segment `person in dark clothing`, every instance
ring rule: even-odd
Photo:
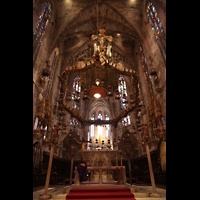
[[[83,161],[79,161],[81,162],[77,165],[78,174],[79,172],[80,182],[82,182],[83,181],[85,174],[87,170],[87,166]]]

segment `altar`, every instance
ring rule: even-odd
[[[103,150],[105,151],[84,151],[83,160],[87,165],[87,172],[89,171],[91,172],[90,179],[91,182],[96,182],[100,184],[104,182],[113,182],[117,180],[117,184],[124,184],[126,183],[126,179],[125,166],[115,166],[118,165],[118,159],[116,164],[116,158],[120,159],[120,156],[118,151],[107,151]],[[77,167],[75,167],[75,184],[80,184],[79,178],[78,170],[77,172]],[[114,163],[110,161],[115,161]]]
[[[87,167],[87,170],[93,171],[96,170],[100,173],[99,174],[98,184],[101,185],[103,184],[102,173],[103,171],[112,170],[117,170],[117,185],[125,185],[126,183],[126,175],[125,166],[101,166],[99,167]],[[74,184],[76,185],[80,185],[80,181],[79,174],[76,166],[75,169],[75,179]]]

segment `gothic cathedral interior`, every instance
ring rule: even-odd
[[[75,168],[81,161],[91,167],[112,166],[125,166],[126,182],[131,183],[151,183],[152,179],[150,170],[153,170],[155,184],[166,185],[166,179],[166,0],[47,0],[33,0],[33,7],[33,186],[44,186],[50,159],[52,152],[53,162],[50,173],[49,184],[56,184],[65,180],[69,182],[73,180]],[[102,181],[116,181],[116,171],[107,170],[102,172]],[[90,181],[98,181],[99,173],[94,170],[91,174]],[[148,162],[151,158],[151,168]],[[86,175],[83,180],[89,180]]]

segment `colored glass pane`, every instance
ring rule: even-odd
[[[147,7],[147,11],[146,9],[148,19],[150,24],[151,24],[152,28],[153,31],[155,35],[161,35],[159,34],[163,33],[163,28],[161,24],[160,19],[159,20],[157,12],[156,10],[152,3],[153,2],[148,2]],[[156,38],[157,40],[157,37]]]

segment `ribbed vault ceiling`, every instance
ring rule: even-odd
[[[145,8],[145,0],[98,0],[98,4],[96,0],[74,0],[76,1],[68,0],[63,1],[59,0],[56,3],[56,31],[54,34],[54,39],[52,42],[51,48],[49,49],[50,53],[58,44],[64,44],[64,53],[63,51],[64,59],[62,65],[63,70],[67,66],[71,64],[70,59],[79,57],[84,51],[84,50],[88,49],[88,44],[91,43],[91,37],[92,33],[97,34],[97,20],[98,22],[98,27],[104,28],[106,31],[106,35],[111,35],[113,38],[112,47],[112,51],[123,57],[127,59],[127,62],[131,64],[130,68],[134,68],[136,71],[135,54],[136,50],[135,49],[136,44],[143,42],[144,34],[142,30],[142,25],[143,11]]]

